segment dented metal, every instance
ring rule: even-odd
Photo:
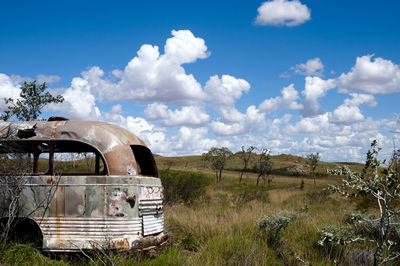
[[[34,169],[31,174],[23,175],[24,180],[20,210],[18,215],[35,221],[43,237],[43,249],[49,251],[76,251],[101,247],[106,248],[129,250],[133,249],[142,250],[155,247],[165,242],[168,236],[164,231],[163,198],[163,190],[154,159],[149,149],[140,139],[125,129],[105,123],[86,121],[68,121],[0,122],[0,152],[5,153],[9,147],[27,148],[26,152],[37,154],[48,153],[49,169],[46,173],[36,173]],[[54,173],[54,152],[70,152],[75,149],[85,152],[89,151],[96,154],[96,173],[80,174]],[[100,170],[99,161],[103,162],[104,168]]]

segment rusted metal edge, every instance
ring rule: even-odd
[[[58,186],[95,186],[132,186],[145,187],[149,187],[149,185],[135,184],[64,184],[62,183],[57,185]],[[47,184],[23,184],[23,186],[36,187],[49,187],[49,185]],[[151,187],[162,187],[162,185],[151,185]]]
[[[169,237],[168,233],[164,232],[163,232],[156,235],[152,235],[144,237],[143,238],[139,240],[135,240],[130,244],[130,248],[124,250],[127,250],[125,251],[139,252],[154,249],[162,246],[167,243]],[[80,249],[65,249],[61,250],[55,249],[46,249],[43,251],[48,252],[58,253],[67,252],[80,252]],[[110,248],[110,250],[121,250],[118,248]],[[92,248],[90,249],[81,249],[84,250],[92,250]]]
[[[168,234],[164,232],[161,233],[155,236],[147,236],[140,240],[137,240],[132,243],[132,249],[137,250],[144,250],[154,248],[157,246],[163,245],[168,239]]]

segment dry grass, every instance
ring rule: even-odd
[[[331,259],[314,246],[318,239],[316,232],[322,227],[328,224],[341,222],[346,211],[353,208],[351,204],[344,199],[330,196],[321,191],[329,184],[338,183],[339,179],[329,177],[317,180],[317,187],[311,179],[305,179],[304,189],[300,189],[301,177],[276,176],[271,186],[265,185],[263,187],[268,195],[269,201],[252,200],[241,205],[237,205],[232,200],[233,193],[229,186],[238,182],[238,173],[234,171],[225,171],[224,178],[224,185],[209,187],[206,194],[208,200],[191,206],[181,205],[167,206],[165,211],[166,217],[166,225],[171,235],[171,243],[179,249],[192,249],[190,254],[184,262],[195,265],[218,265],[222,264],[233,265],[241,264],[254,265],[265,265],[298,264],[301,259],[317,265],[326,265],[332,264]],[[303,213],[302,217],[291,223],[282,236],[283,247],[277,249],[268,245],[256,223],[263,215],[273,215],[283,210],[288,210]],[[257,175],[248,172],[244,177],[244,182],[254,185]],[[213,174],[209,170],[204,173]],[[229,258],[235,257],[235,262]]]

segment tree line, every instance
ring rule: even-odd
[[[269,185],[272,181],[272,175],[273,163],[270,155],[271,151],[266,148],[258,148],[254,146],[245,147],[241,145],[241,150],[234,155],[227,147],[216,148],[218,147],[212,147],[209,151],[202,154],[202,160],[208,162],[212,170],[214,170],[217,184],[222,184],[222,173],[226,166],[227,161],[232,159],[237,154],[243,163],[238,180],[241,184],[244,172],[249,172],[251,163],[253,166],[251,171],[258,174],[256,181],[257,186],[262,181],[267,182]],[[319,152],[306,155],[306,163],[309,167],[311,176],[314,180],[314,184],[316,185],[316,171],[320,158]]]

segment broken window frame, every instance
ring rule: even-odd
[[[32,168],[29,174],[32,175],[55,175],[53,174],[78,176],[79,175],[109,175],[107,163],[103,154],[95,147],[87,143],[81,141],[73,140],[9,140],[0,142],[0,154],[10,154],[14,153],[29,154],[29,159],[31,154],[33,155],[33,161]],[[74,173],[69,172],[61,173],[55,173],[54,168],[54,154],[69,153],[84,153],[89,151],[95,155],[95,163],[94,172]],[[48,169],[44,172],[39,172],[39,156],[42,154],[48,154]],[[16,175],[26,175],[26,173],[13,173]],[[11,173],[0,173],[0,175],[8,175]],[[101,162],[104,170],[100,171]],[[44,149],[39,147],[44,147],[48,147]]]
[[[158,173],[158,169],[154,159],[154,157],[151,151],[147,147],[140,145],[130,145],[131,148],[135,158],[137,169],[137,175],[155,177],[159,177]]]

